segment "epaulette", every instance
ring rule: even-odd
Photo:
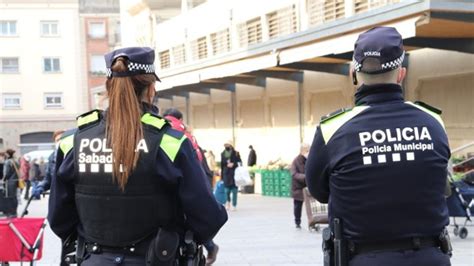
[[[342,114],[343,114],[348,111],[352,110],[352,108],[342,108],[340,109],[335,111],[331,113],[321,117],[320,123],[323,123],[328,121]]]
[[[141,121],[143,123],[152,126],[158,129],[159,130],[163,129],[163,127],[169,123],[168,121],[160,116],[150,113],[149,114],[148,112],[143,115],[142,114]]]
[[[413,102],[417,105],[418,105],[427,109],[439,115],[443,114],[442,113],[442,110],[427,104],[421,101],[417,101]]]
[[[95,109],[94,110],[87,112],[81,115],[76,118],[77,122],[77,126],[79,129],[83,129],[83,128],[88,126],[92,124],[98,123],[100,121],[101,111],[102,110]]]

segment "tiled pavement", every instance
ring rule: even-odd
[[[301,230],[296,230],[293,225],[292,214],[292,200],[287,198],[264,197],[257,195],[239,195],[239,202],[237,211],[229,213],[229,220],[214,241],[220,246],[220,250],[217,262],[213,265],[322,265],[321,240],[321,233],[309,232],[306,227]],[[474,227],[469,225],[470,234],[467,239],[462,240],[457,237],[452,237],[454,249],[454,256],[451,263],[455,266],[474,266]],[[40,266],[59,265],[60,242],[48,228],[45,237],[44,257],[36,264]],[[30,208],[30,216],[45,216],[47,209],[47,200],[43,199],[39,201],[34,201]],[[303,224],[306,224],[306,216],[303,212]],[[14,263],[10,265],[19,265],[19,263]]]

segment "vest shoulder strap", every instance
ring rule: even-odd
[[[331,138],[337,131],[341,127],[347,122],[360,113],[365,110],[369,108],[369,106],[357,106],[351,109],[341,109],[337,111],[332,113],[325,117],[323,117],[320,123],[320,127],[325,143],[327,144]]]
[[[97,109],[90,111],[81,115],[77,117],[77,125],[79,129],[81,129],[92,124],[94,124],[100,121],[100,115],[101,111]]]
[[[168,122],[168,121],[161,117],[150,113],[145,113],[141,118],[141,122],[144,124],[146,124],[154,127],[158,129],[159,130],[163,129],[163,128]]]
[[[415,107],[425,112],[433,117],[440,123],[443,128],[445,128],[444,122],[443,121],[440,115],[441,115],[442,111],[439,109],[435,107],[429,105],[423,102],[418,101],[414,103],[407,101],[405,103]]]
[[[419,106],[423,107],[428,110],[437,114],[440,115],[442,114],[442,110],[428,104],[424,102],[420,101],[415,101],[414,103]]]

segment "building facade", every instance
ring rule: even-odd
[[[84,61],[83,75],[86,79],[83,85],[87,93],[87,103],[88,109],[100,108],[104,108],[105,98],[105,65],[104,54],[121,47],[120,14],[119,0],[96,1],[88,0],[80,0],[79,14],[80,20],[81,41],[82,53],[81,57]]]
[[[162,83],[157,84],[160,109],[175,107],[182,111],[202,147],[219,153],[225,140],[233,139],[238,150],[246,158],[248,145],[254,145],[259,155],[259,163],[263,164],[280,158],[288,163],[296,156],[301,142],[311,142],[320,117],[343,107],[353,107],[354,87],[349,76],[353,45],[360,33],[374,26],[382,25],[395,27],[402,34],[408,55],[405,64],[409,71],[404,86],[406,99],[412,101],[424,101],[441,109],[452,149],[474,142],[474,55],[474,24],[472,19],[473,7],[468,1],[448,1],[336,0],[332,1],[310,0],[257,1],[243,0],[210,1],[157,25],[154,37],[156,41],[157,66]],[[474,152],[472,147],[462,152]]]
[[[80,43],[79,10],[78,2],[74,0],[66,0],[56,1],[2,0],[0,4],[0,78],[0,87],[2,102],[0,113],[0,143],[4,143],[0,149],[12,148],[22,153],[39,149],[51,149],[53,145],[51,137],[54,130],[72,128],[75,123],[75,117],[86,109],[87,100],[85,91],[81,89],[82,67]]]

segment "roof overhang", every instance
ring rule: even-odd
[[[349,64],[352,58],[353,46],[359,34],[377,25],[396,27],[404,39],[406,51],[422,48],[436,48],[470,53],[474,53],[474,5],[463,2],[421,1],[404,1],[400,3],[332,22],[303,31],[278,38],[250,47],[246,51],[231,52],[221,56],[177,68],[161,71],[160,76],[162,82],[159,86],[159,95],[167,96],[184,94],[183,92],[200,92],[205,89],[207,94],[216,82],[227,84],[218,88],[232,91],[236,83],[248,84],[237,78],[241,77],[264,79],[268,77],[284,78],[301,82],[302,78],[298,78],[302,70],[318,71],[336,74],[347,75],[349,71]],[[272,73],[276,71],[294,71],[294,73]],[[265,84],[264,80],[258,84]]]

